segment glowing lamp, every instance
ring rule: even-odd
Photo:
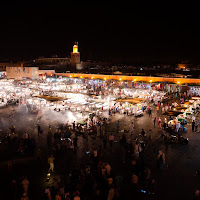
[[[82,78],[82,76],[79,77]]]
[[[103,79],[106,80],[106,78]]]
[[[121,78],[118,79],[121,81]]]
[[[70,79],[72,76],[73,75],[70,75]]]
[[[178,84],[180,84],[179,80],[177,83]]]
[[[91,77],[92,80],[94,77]]]
[[[137,79],[134,79],[134,83],[136,80]]]
[[[149,81],[152,82],[152,80]]]

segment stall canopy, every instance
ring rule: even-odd
[[[140,98],[131,98],[127,99],[118,99],[117,102],[122,102],[123,103],[127,102],[133,104],[141,103],[141,102],[145,100],[146,99]]]
[[[65,99],[61,97],[57,97],[42,95],[37,95],[36,97],[44,99],[48,101],[61,101]]]

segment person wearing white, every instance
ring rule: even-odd
[[[110,175],[111,168],[109,164],[107,162],[105,168],[108,175]]]
[[[28,191],[29,182],[27,178],[28,177],[25,177],[22,182],[23,190],[24,188],[24,193],[26,193],[27,195]]]

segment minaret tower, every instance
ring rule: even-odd
[[[76,66],[76,64],[80,64],[80,52],[78,52],[78,42],[75,42],[75,43],[73,47],[73,52],[71,52],[71,66],[77,67]]]

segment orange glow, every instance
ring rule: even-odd
[[[72,76],[73,75],[70,75],[70,79]]]
[[[106,80],[106,78],[103,79]]]
[[[150,84],[150,80],[152,80],[152,84],[154,82],[168,82],[168,84],[169,84],[173,83],[178,84],[178,81],[180,85],[181,84],[187,83],[194,84],[192,83],[200,85],[200,79],[188,78],[182,78],[164,77],[154,77],[142,76],[138,76],[136,79],[136,76],[125,76],[119,75],[121,76],[113,75],[95,74],[90,74],[68,73],[56,73],[54,74],[59,76],[61,75],[65,77],[70,77],[70,75],[75,78],[75,77],[79,77],[81,76],[85,78],[90,78],[90,80],[93,76],[93,79],[100,79],[104,80],[104,78],[111,80],[116,80],[121,81],[125,80],[128,81],[130,80],[135,82],[142,81],[148,81]],[[50,77],[52,73],[49,73]]]
[[[152,80],[149,81],[152,82]]]
[[[179,80],[177,83],[178,84],[180,84]]]
[[[186,64],[178,64],[178,68],[183,69],[185,69],[187,67]]]
[[[92,80],[94,77],[91,77]]]
[[[82,76],[79,77],[82,78]]]

